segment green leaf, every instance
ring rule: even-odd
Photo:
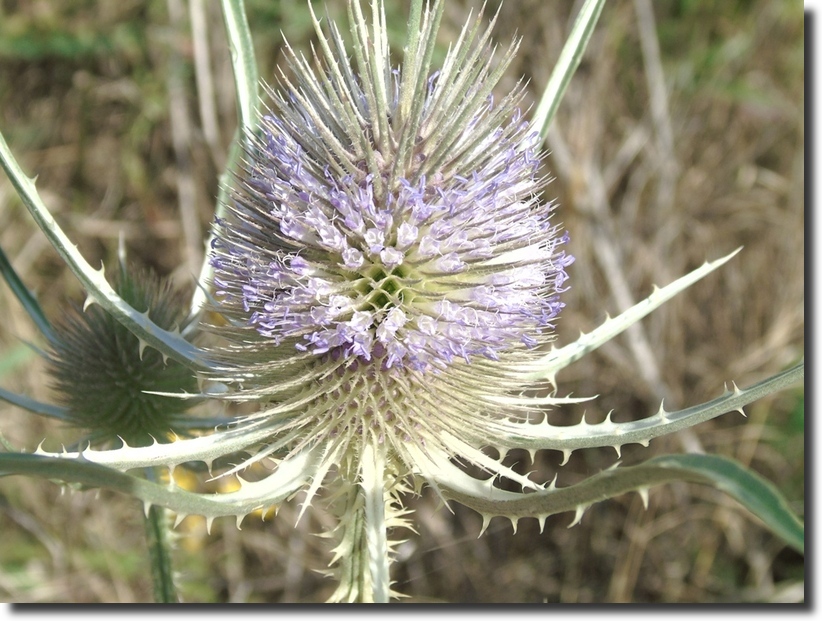
[[[251,137],[257,124],[257,117],[259,102],[259,82],[257,64],[243,0],[222,0],[221,5],[227,37],[231,52],[231,58],[234,75],[235,91],[237,99],[239,124],[246,139]]]
[[[260,102],[258,69],[253,45],[243,0],[221,0],[221,6],[227,39],[229,43],[237,106],[238,125],[233,138],[225,167],[220,176],[219,189],[214,217],[223,218],[228,208],[232,175],[238,171],[245,149],[251,149],[250,141],[258,124],[258,114]],[[188,330],[193,329],[196,324],[195,320],[202,310],[208,298],[208,282],[212,279],[213,269],[207,259],[201,267],[191,304]],[[215,235],[212,230],[209,234],[206,247],[210,248]]]
[[[713,261],[707,261],[699,267],[661,288],[655,286],[651,294],[616,317],[610,318],[590,333],[582,335],[574,342],[559,349],[555,349],[536,361],[521,365],[520,369],[526,374],[526,378],[531,380],[550,379],[553,384],[556,373],[603,345],[646,316],[679,293],[685,290],[727,262],[741,251],[741,246],[727,255]]]
[[[121,492],[141,500],[146,508],[155,505],[167,508],[178,514],[178,520],[188,515],[202,515],[210,521],[215,517],[234,516],[239,520],[252,511],[281,503],[301,488],[316,470],[316,452],[306,451],[282,463],[274,473],[259,481],[251,482],[245,481],[238,491],[223,493],[193,493],[172,485],[162,485],[98,464],[87,461],[82,457],[51,457],[38,454],[0,452],[0,477],[15,475],[35,476],[55,481],[78,485],[87,488],[105,488]],[[158,445],[166,448],[174,445]]]
[[[0,399],[7,402],[36,414],[64,421],[68,420],[68,414],[65,408],[58,406],[40,402],[34,399],[8,391],[0,386]]]
[[[617,423],[608,418],[600,424],[587,424],[584,419],[576,425],[553,426],[546,420],[539,424],[501,420],[497,424],[498,436],[495,440],[495,446],[509,448],[542,449],[568,451],[586,448],[610,446],[616,448],[632,443],[645,444],[651,439],[670,434],[706,421],[735,410],[741,412],[743,407],[768,395],[796,384],[804,380],[804,361],[800,361],[797,365],[741,390],[733,383],[733,389],[710,401],[676,411],[666,411],[662,407],[653,415],[640,419]]]
[[[144,314],[137,311],[125,302],[113,289],[106,279],[102,269],[96,270],[90,266],[47,209],[36,188],[34,178],[29,178],[24,172],[9,148],[4,136],[0,132],[0,163],[27,210],[60,256],[82,284],[89,296],[87,303],[93,302],[98,304],[131,332],[166,355],[182,363],[201,368],[209,368],[209,363],[204,359],[201,351],[178,334],[161,329]]]
[[[42,309],[34,296],[26,287],[22,281],[18,276],[3,250],[0,247],[0,270],[9,287],[33,321],[46,338],[51,340],[52,336],[52,331],[51,326]]]
[[[736,499],[763,522],[766,527],[796,550],[804,553],[804,525],[791,510],[786,500],[773,484],[734,460],[713,455],[695,454],[661,456],[651,460],[645,465],[680,471],[689,476],[699,478]]]

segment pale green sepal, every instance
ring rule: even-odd
[[[88,292],[89,298],[100,305],[131,332],[161,352],[184,364],[202,368],[210,368],[198,349],[178,335],[160,328],[149,319],[146,314],[137,312],[118,295],[106,280],[101,270],[96,270],[87,263],[77,248],[69,239],[46,208],[37,191],[33,179],[27,177],[12,154],[4,137],[0,133],[0,162],[24,204],[42,231]]]
[[[66,459],[80,459],[124,471],[129,469],[160,466],[175,466],[188,461],[202,461],[208,464],[219,457],[254,446],[277,432],[276,426],[258,424],[221,431],[217,431],[206,436],[187,439],[180,439],[164,444],[158,443],[143,447],[133,447],[125,445],[121,448],[104,450],[87,449],[77,452],[51,453],[38,448],[35,454]]]
[[[662,288],[655,288],[651,295],[616,317],[610,319],[588,334],[581,335],[577,341],[559,349],[554,350],[533,362],[517,367],[525,379],[534,381],[545,379],[553,380],[556,373],[613,338],[673,297],[727,262],[742,249],[739,248],[726,256],[711,262],[706,262],[700,267]]]

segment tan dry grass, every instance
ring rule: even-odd
[[[744,244],[745,250],[727,266],[658,311],[629,336],[618,339],[560,375],[562,391],[602,396],[586,410],[596,418],[614,408],[616,419],[648,415],[665,395],[667,405],[681,407],[715,396],[728,379],[745,385],[783,368],[802,354],[804,334],[804,168],[802,13],[787,2],[761,0],[741,3],[652,3],[658,28],[649,30],[645,2],[609,4],[557,118],[546,167],[557,177],[545,194],[561,203],[558,214],[572,234],[572,286],[558,331],[563,344],[626,304],[703,262]],[[233,130],[233,89],[219,19],[209,2],[204,9],[212,63],[214,128],[204,131],[191,68],[196,56],[183,14],[172,29],[167,14],[186,3],[61,3],[40,1],[7,9],[4,29],[112,33],[114,52],[65,58],[49,53],[34,59],[0,57],[0,124],[25,168],[39,175],[38,185],[48,204],[91,262],[114,263],[117,236],[124,231],[130,255],[187,284],[190,268],[180,268],[192,245],[184,231],[208,226],[218,167]],[[647,512],[635,495],[592,506],[580,525],[568,530],[569,515],[550,519],[543,534],[527,519],[515,537],[501,519],[478,541],[479,517],[460,506],[451,515],[429,497],[414,501],[420,534],[402,546],[394,576],[411,601],[490,602],[703,602],[796,599],[804,563],[714,490],[676,484],[652,492]],[[55,485],[16,478],[2,480],[0,598],[18,602],[150,601],[138,503],[106,492],[61,496]],[[326,565],[324,541],[310,534],[330,528],[328,517],[314,511],[295,528],[293,507],[285,507],[273,522],[249,518],[239,532],[229,520],[218,520],[210,537],[195,517],[182,522],[177,560],[187,601],[322,601],[334,587],[315,573]],[[625,464],[663,452],[699,449],[735,456],[775,481],[802,510],[802,435],[785,436],[797,397],[783,394],[753,406],[746,421],[735,415],[622,454]],[[504,4],[497,29],[499,41],[521,34],[522,51],[501,88],[509,88],[524,74],[536,99],[568,31],[575,3],[522,0]],[[0,185],[0,244],[52,317],[81,292],[2,181]],[[308,34],[296,11],[269,18],[271,5],[250,1],[263,76],[271,77],[279,55],[279,26],[297,42]],[[12,443],[32,448],[44,436],[71,441],[75,435],[0,403],[3,433]],[[2,355],[38,335],[6,291],[0,297]],[[47,401],[47,382],[35,357],[2,378],[4,386]],[[613,451],[576,454],[560,473],[560,484],[572,482],[614,463]],[[443,34],[453,34],[473,2],[450,2]],[[539,473],[550,479],[560,460],[550,453],[537,461]],[[180,217],[180,191],[195,193],[186,201],[189,225]],[[569,422],[582,414],[581,407],[552,415]],[[184,72],[167,79],[175,62]]]

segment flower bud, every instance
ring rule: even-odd
[[[120,438],[130,445],[144,445],[167,439],[192,401],[150,393],[154,392],[175,393],[197,391],[197,382],[192,372],[178,362],[167,359],[155,349],[142,346],[139,339],[97,305],[93,304],[84,311],[73,305],[55,325],[55,336],[47,353],[47,369],[52,378],[58,401],[67,408],[71,425],[89,430],[91,440],[104,441]],[[173,291],[168,282],[147,271],[132,273],[122,268],[113,286],[120,296],[136,310],[147,313],[150,319],[164,329],[173,330],[185,316],[184,298]]]

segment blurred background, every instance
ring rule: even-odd
[[[559,203],[555,218],[569,229],[574,262],[557,340],[564,344],[684,273],[744,245],[734,260],[645,319],[641,325],[559,374],[560,394],[600,395],[594,402],[550,413],[552,422],[570,424],[586,413],[590,420],[642,418],[656,411],[662,398],[671,410],[717,397],[728,380],[745,387],[797,362],[804,352],[804,47],[802,3],[776,0],[624,0],[607,5],[549,136],[545,172],[553,178],[542,198]],[[192,289],[218,189],[217,180],[236,126],[231,68],[218,4],[202,0],[100,1],[0,0],[0,128],[50,209],[92,265],[116,266],[118,236],[123,234],[130,258]],[[410,501],[419,535],[410,535],[392,569],[397,588],[412,602],[586,603],[631,602],[796,602],[804,600],[804,562],[733,501],[706,487],[680,483],[652,489],[647,511],[636,493],[597,504],[570,530],[571,514],[550,517],[542,534],[534,520],[522,520],[515,536],[509,523],[497,517],[479,540],[480,516],[458,505],[449,513],[430,492]],[[11,477],[0,480],[0,600],[15,602],[147,602],[152,596],[139,502],[107,491],[64,494],[52,483]],[[336,585],[319,573],[328,563],[327,541],[315,536],[334,524],[318,505],[295,526],[297,502],[265,522],[252,514],[238,531],[232,519],[217,520],[209,536],[202,520],[190,516],[179,526],[176,558],[181,596],[187,602],[322,602]],[[799,515],[804,515],[804,391],[798,387],[759,402],[684,433],[623,449],[623,465],[668,452],[702,451],[734,457],[775,483]],[[522,76],[528,81],[527,106],[538,102],[581,1],[510,0],[502,5],[494,31],[498,42],[521,36],[521,50],[498,89],[503,94]],[[82,297],[81,287],[40,233],[5,178],[0,179],[0,245],[52,319]],[[0,386],[45,401],[53,401],[41,361],[27,344],[43,341],[6,286],[0,289]],[[296,48],[308,50],[313,34],[304,3],[281,0],[245,0],[263,79],[275,85],[285,36]],[[0,428],[8,441],[31,450],[46,436],[54,447],[77,440],[80,434],[0,402]],[[560,454],[539,455],[533,468],[544,481],[559,469],[559,485],[568,485],[612,465],[618,457],[610,450],[577,452],[560,470]],[[444,51],[478,1],[448,0],[440,40]],[[405,29],[405,2],[386,0],[395,58],[400,59]],[[329,14],[343,17],[345,3],[327,0]],[[527,453],[511,456],[530,468]],[[500,4],[489,0],[485,18]]]

